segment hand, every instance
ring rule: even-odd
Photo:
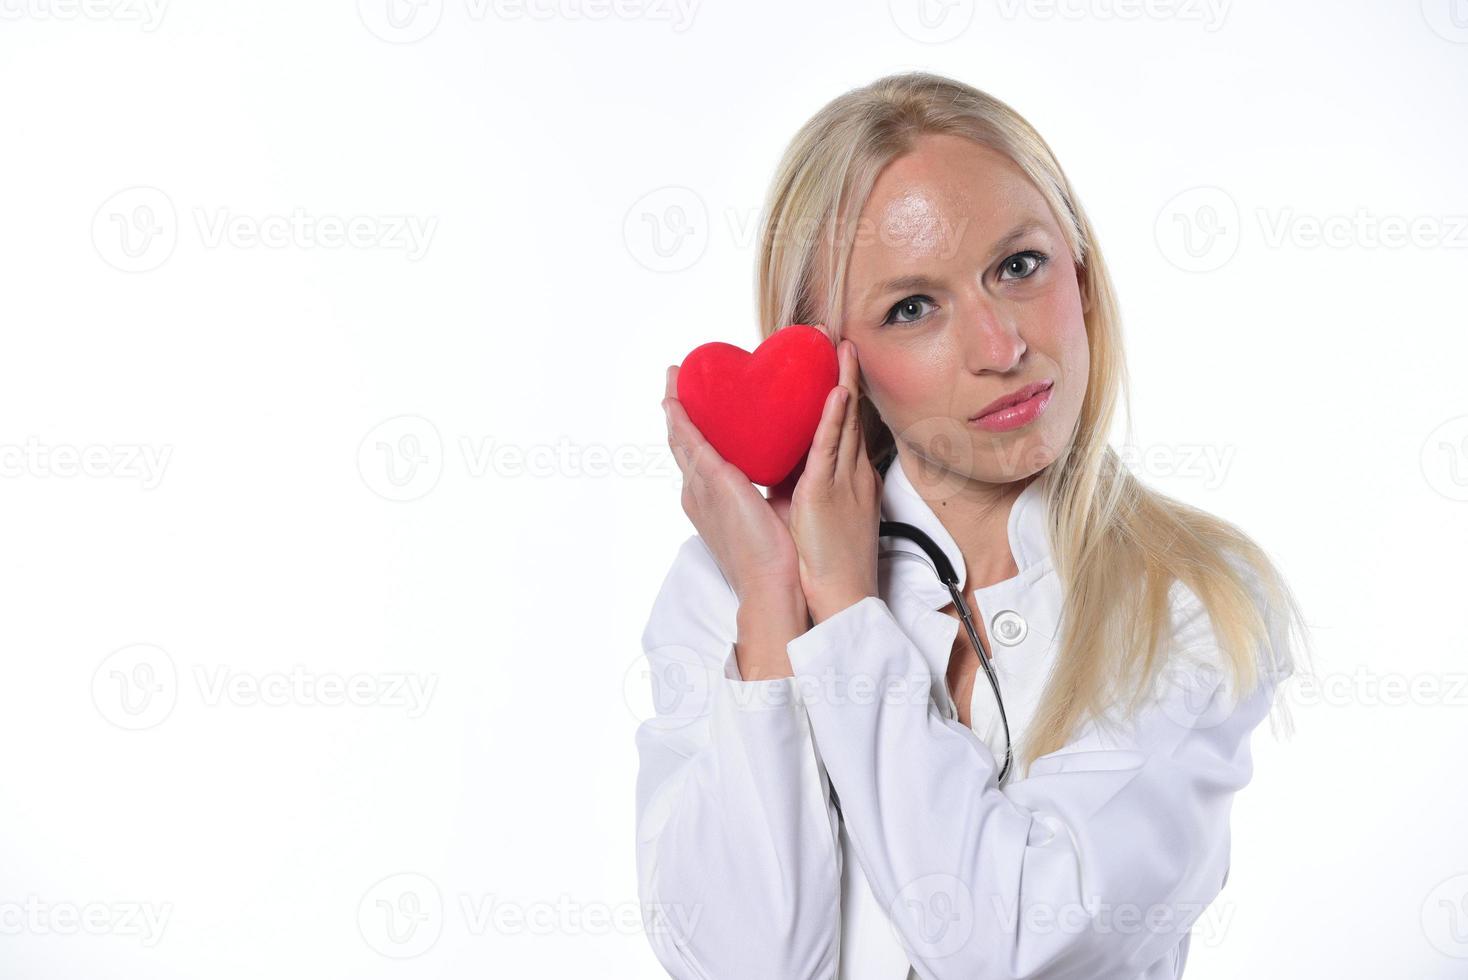
[[[869,461],[860,421],[859,366],[854,343],[843,339],[837,348],[840,373],[837,385],[828,396],[813,444],[792,496],[789,527],[798,553],[799,579],[812,620],[817,624],[867,596],[878,595],[876,562],[882,480]]]
[[[669,366],[666,373],[665,396],[662,403],[668,418],[668,442],[683,477],[682,506],[742,604],[754,598],[758,603],[785,600],[804,622],[805,606],[797,565],[797,555],[788,524],[792,479],[771,490],[768,500],[738,468],[721,457],[691,421],[676,395],[678,366]]]

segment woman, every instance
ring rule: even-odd
[[[683,507],[695,526],[663,583],[643,636],[659,712],[638,731],[637,859],[648,934],[661,964],[676,978],[1170,978],[1182,976],[1191,929],[1228,878],[1230,801],[1251,777],[1250,737],[1289,672],[1298,607],[1264,552],[1232,525],[1145,488],[1105,442],[1124,377],[1117,308],[1092,228],[1045,141],[1008,105],[951,79],[915,72],[883,79],[835,99],[806,124],[787,151],[766,204],[758,278],[762,335],[795,322],[822,324],[838,347],[839,375],[803,469],[766,497],[705,442],[675,398],[676,367],[667,376],[668,438],[684,477]],[[922,529],[949,557],[996,673],[1003,715],[943,584],[910,541],[878,537],[879,520],[900,520]],[[1000,783],[1008,722],[1015,766]]]

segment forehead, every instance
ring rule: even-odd
[[[889,163],[879,175],[860,215],[860,227],[875,233],[856,236],[852,263],[900,257],[908,260],[954,256],[955,252],[984,246],[1027,218],[1049,226],[1052,221],[1046,201],[1020,168],[1003,153],[963,137],[946,134],[926,134],[918,138],[912,150]]]

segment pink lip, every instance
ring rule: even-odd
[[[1047,380],[1027,385],[1015,392],[996,400],[970,419],[971,424],[987,431],[1002,432],[1020,428],[1038,418],[1047,405],[1053,392],[1053,380]]]

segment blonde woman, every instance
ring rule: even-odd
[[[1092,226],[1046,142],[1011,107],[960,82],[921,72],[884,78],[833,100],[799,131],[780,165],[765,208],[758,276],[762,336],[791,323],[821,324],[837,345],[840,371],[804,469],[766,497],[707,444],[675,398],[676,367],[667,376],[668,438],[684,477],[683,508],[695,527],[661,585],[643,636],[659,713],[638,728],[637,863],[647,931],[658,959],[673,977],[737,980],[960,978],[1174,978],[1183,975],[1191,930],[1228,879],[1230,802],[1251,777],[1250,737],[1293,668],[1300,611],[1266,553],[1231,524],[1146,488],[1105,441],[1125,380],[1117,306]],[[1003,714],[948,591],[919,547],[878,533],[880,520],[902,521],[924,531],[951,561],[1002,698]]]

